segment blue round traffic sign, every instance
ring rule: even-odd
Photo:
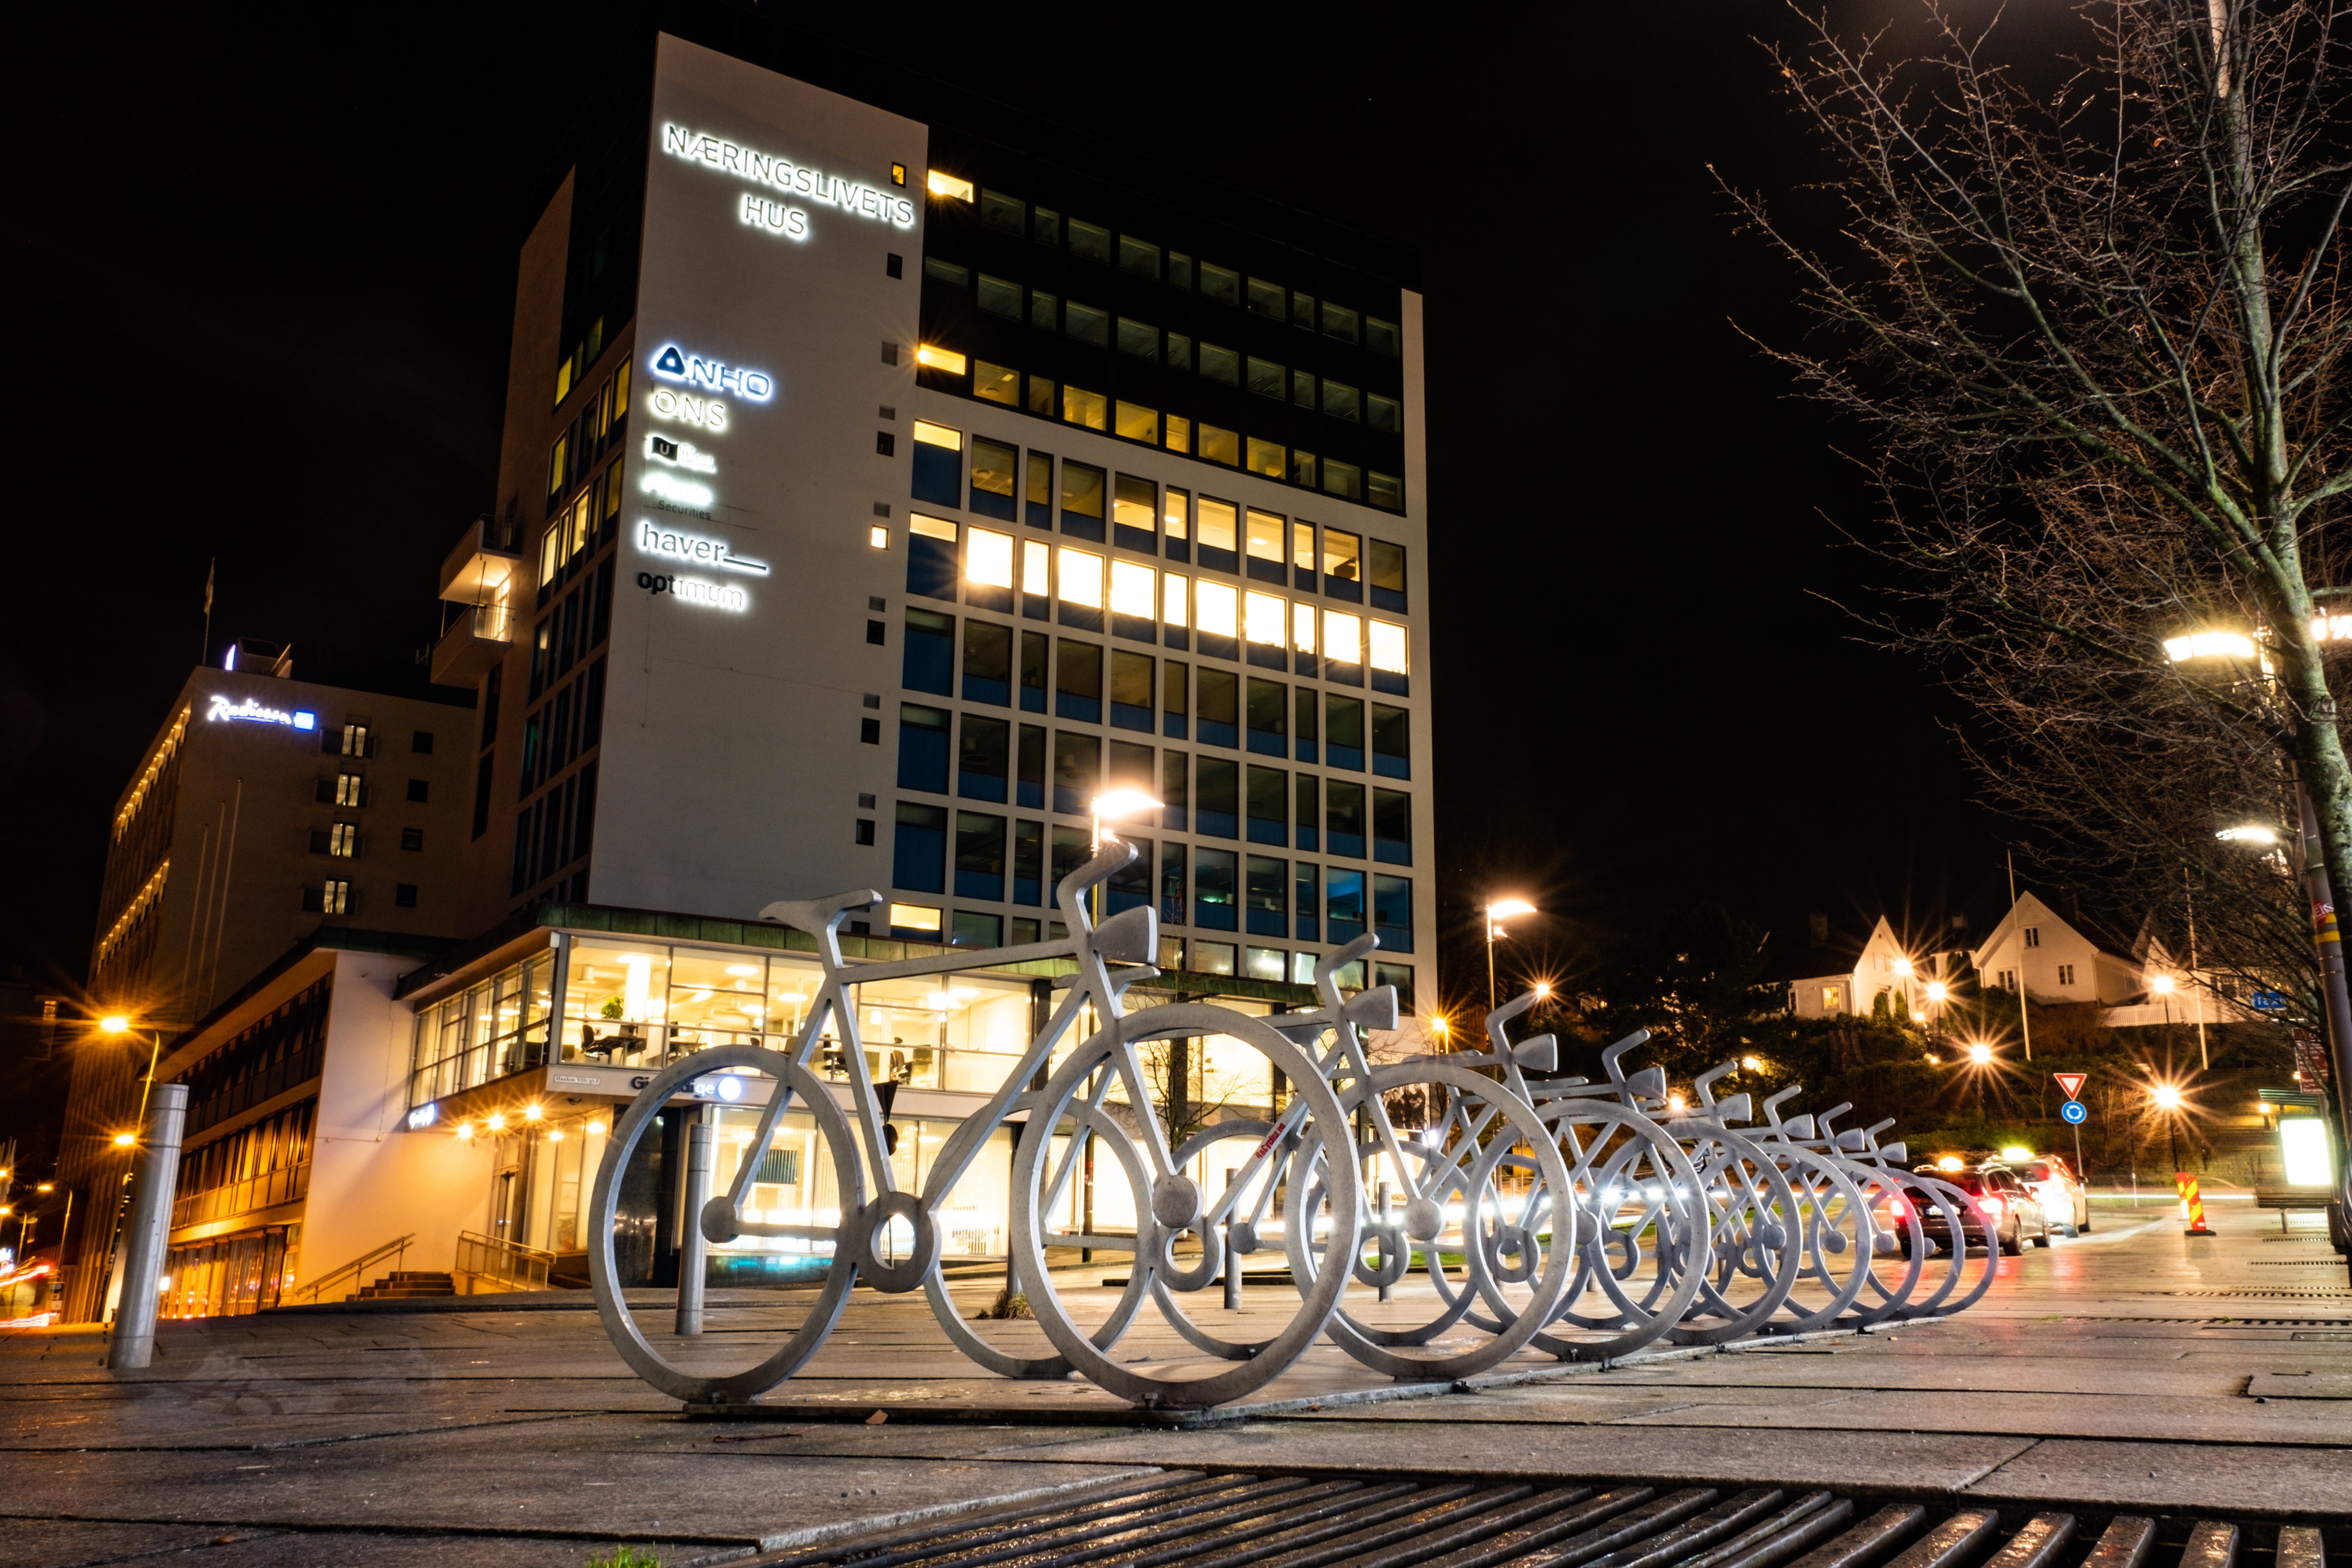
[[[2071,1124],[2080,1124],[2087,1121],[2087,1110],[2079,1100],[2068,1100],[2061,1109],[2060,1113],[2063,1121]]]

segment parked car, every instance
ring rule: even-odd
[[[1936,1163],[1915,1166],[1916,1172],[1953,1184],[1978,1200],[2001,1254],[2019,1256],[2029,1235],[2038,1247],[2051,1246],[2051,1225],[2040,1198],[2012,1169],[1998,1161],[1987,1161],[1978,1165],[1954,1170]],[[1949,1251],[1953,1241],[1942,1208],[1914,1191],[1909,1196],[1918,1214],[1924,1241],[1932,1248]],[[1973,1234],[1979,1222],[1970,1216],[1962,1221]]]
[[[2059,1224],[2070,1224],[2077,1233],[2086,1233],[2092,1228],[2088,1188],[2063,1157],[2045,1153],[2016,1163],[2017,1173],[2039,1199],[2046,1215]]]

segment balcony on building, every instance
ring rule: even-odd
[[[511,531],[487,514],[471,523],[446,556],[441,567],[439,596],[445,605],[442,631],[431,656],[431,679],[434,684],[471,688],[499,662],[513,640],[512,595],[520,579],[523,559],[512,547]]]

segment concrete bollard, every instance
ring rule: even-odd
[[[108,1367],[116,1370],[145,1368],[151,1364],[159,1305],[161,1273],[164,1263],[188,1095],[187,1085],[172,1083],[155,1086],[142,1145],[130,1218],[124,1236],[123,1281],[108,1355]]]
[[[702,1332],[707,1245],[701,1224],[702,1210],[710,1199],[718,1128],[699,1120],[688,1126],[685,1191],[685,1217],[679,1250],[676,1333],[693,1337]]]

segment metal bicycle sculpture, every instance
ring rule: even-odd
[[[615,1123],[591,1194],[590,1277],[607,1331],[627,1364],[655,1388],[692,1405],[746,1403],[793,1375],[823,1347],[858,1281],[887,1294],[921,1291],[953,1348],[987,1371],[1013,1379],[1081,1376],[1141,1406],[1216,1405],[1262,1388],[1322,1337],[1382,1376],[1434,1382],[1473,1375],[1529,1351],[1570,1361],[1611,1360],[1661,1340],[1694,1344],[1955,1311],[1980,1298],[1993,1277],[1988,1244],[1967,1291],[1968,1233],[1992,1234],[1977,1201],[1949,1184],[1898,1169],[1903,1149],[1810,1117],[1782,1121],[1771,1099],[1769,1128],[1743,1131],[1748,1097],[1713,1098],[1727,1065],[1699,1079],[1700,1110],[1669,1109],[1661,1070],[1622,1071],[1641,1032],[1602,1052],[1608,1083],[1558,1077],[1551,1037],[1509,1043],[1506,1026],[1535,1003],[1526,995],[1489,1016],[1489,1049],[1375,1061],[1366,1032],[1397,1027],[1392,987],[1342,997],[1337,975],[1378,945],[1366,935],[1318,963],[1316,1009],[1261,1017],[1200,1002],[1128,1007],[1126,993],[1156,975],[1157,915],[1146,905],[1096,923],[1087,896],[1133,859],[1132,847],[1113,840],[1055,890],[1069,936],[1015,947],[852,965],[840,953],[840,922],[880,900],[873,891],[769,906],[761,914],[812,935],[824,974],[799,1033],[785,1050],[739,1043],[692,1052],[656,1074]],[[626,1173],[658,1117],[697,1081],[729,1073],[766,1078],[769,1093],[724,1192],[709,1193],[712,1129],[690,1128],[684,1224],[709,1245],[759,1237],[797,1246],[824,1265],[813,1296],[704,1334],[699,1245],[680,1290],[677,1334],[649,1334],[623,1292],[615,1251]],[[853,986],[1042,960],[1072,962],[1060,998],[987,1101],[940,1144],[913,1191],[895,1184],[883,1095],[867,1066]],[[1041,1343],[1016,1350],[967,1319],[943,1275],[941,1213],[1002,1127],[1013,1132],[1006,1291],[1024,1295]],[[1172,1144],[1156,1104],[1148,1047],[1214,1036],[1257,1058],[1271,1089],[1265,1116],[1225,1116]],[[751,1190],[793,1110],[809,1118],[808,1161],[828,1177],[836,1204],[792,1224],[751,1206]],[[1106,1152],[1135,1201],[1132,1232],[1097,1231],[1071,1199]],[[1185,1362],[1116,1353],[1147,1302],[1201,1356]],[[1924,1300],[1924,1205],[1941,1215],[1954,1259],[1941,1284]],[[1076,1247],[1123,1258],[1127,1275],[1093,1287],[1049,1260]],[[1234,1315],[1246,1260],[1265,1251],[1287,1264]]]

